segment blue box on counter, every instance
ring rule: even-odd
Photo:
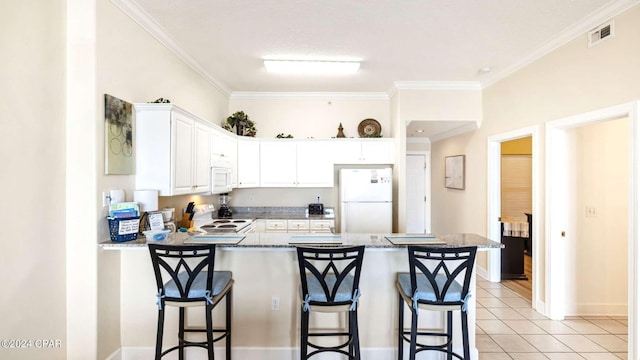
[[[108,223],[109,223],[110,239],[115,242],[123,242],[127,241],[136,240],[139,230],[140,221],[140,217],[122,218],[117,218],[107,217]]]

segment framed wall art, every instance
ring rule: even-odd
[[[445,187],[453,189],[464,189],[465,181],[465,155],[458,155],[454,156],[449,156],[445,157]]]
[[[129,175],[134,174],[134,165],[133,120],[133,104],[107,94],[105,96],[105,174],[110,175]]]

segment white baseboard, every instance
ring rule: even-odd
[[[574,306],[568,306],[565,315],[568,316],[588,316],[586,315],[595,316],[627,316],[628,312],[628,308],[626,303],[622,304],[608,303],[582,303],[580,304],[574,304]]]
[[[232,358],[237,359],[266,360],[297,360],[299,357],[299,348],[294,348],[234,347],[232,350]],[[145,360],[152,359],[154,355],[154,348],[150,347],[123,347],[110,356],[105,360]],[[362,348],[362,358],[369,360],[396,360],[397,349],[393,348]],[[196,348],[187,350],[189,360],[206,360],[206,350]],[[329,353],[324,353],[313,357],[318,360],[331,360],[345,358]],[[218,359],[224,359],[224,348],[218,347],[215,351],[215,357]],[[423,359],[435,360],[439,360],[444,358],[440,353],[435,353]],[[163,360],[177,360],[177,351],[163,357]],[[478,360],[478,352],[475,348],[471,350],[471,359]],[[405,358],[408,358],[408,348],[405,348]]]

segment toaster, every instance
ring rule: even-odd
[[[309,215],[324,215],[324,207],[322,203],[313,203],[308,205],[308,211]]]

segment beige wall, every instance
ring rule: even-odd
[[[175,104],[216,124],[227,115],[228,107],[228,98],[196,73],[118,8],[110,0],[97,0],[97,28],[96,115],[96,131],[95,138],[97,150],[97,198],[102,191],[113,189],[125,189],[127,200],[132,200],[134,187],[134,176],[104,175],[104,101],[102,96],[106,93],[130,102],[149,102],[161,97],[169,99]],[[120,276],[127,277],[127,272],[120,273],[120,267],[133,266],[122,263],[119,252],[99,251],[98,260],[98,358],[102,359],[121,347],[120,326],[120,305],[121,297],[131,296],[131,294],[120,293]],[[96,218],[98,225],[96,243],[108,239],[108,229],[106,220],[107,210],[101,206],[102,202],[98,199]],[[155,332],[153,327],[147,331]]]
[[[628,246],[629,164],[628,119],[624,118],[585,126],[573,129],[568,132],[569,155],[570,196],[571,212],[567,232],[568,257],[565,265],[567,273],[566,304],[567,315],[589,315],[612,314],[625,316],[627,312]],[[596,215],[592,217],[587,215],[586,207],[595,209]],[[581,285],[590,283],[597,284],[597,287]]]
[[[0,145],[4,166],[0,174],[0,183],[4,188],[0,213],[0,224],[5,234],[0,244],[0,281],[2,285],[0,339],[52,339],[61,341],[62,347],[51,349],[0,349],[0,359],[66,359],[65,232],[65,88],[64,84],[65,68],[65,2],[60,0],[3,2],[0,18],[0,77],[2,81],[0,88],[0,132],[4,135]]]
[[[482,90],[448,90],[444,89],[434,90],[403,90],[398,90],[397,95],[399,104],[398,111],[398,118],[407,124],[411,121],[419,120],[423,121],[470,120],[481,122],[482,118]]]
[[[503,80],[485,89],[483,96],[483,107],[484,117],[482,127],[476,132],[433,143],[432,148],[433,181],[432,188],[433,216],[433,232],[461,231],[487,234],[487,140],[489,136],[530,126],[540,126],[542,141],[540,172],[537,176],[540,185],[544,190],[544,122],[630,101],[640,98],[640,70],[637,60],[640,56],[640,47],[636,46],[640,32],[640,7],[636,6],[615,18],[616,30],[615,36],[591,48],[587,47],[586,35],[578,38]],[[446,155],[467,154],[466,188],[463,192],[445,189],[442,183],[442,164]],[[534,215],[544,229],[544,213]],[[544,252],[544,233],[541,239],[541,256]]]
[[[346,137],[358,137],[358,123],[367,118],[374,118],[380,123],[383,137],[391,137],[389,106],[389,99],[351,99],[336,97],[338,98],[314,99],[295,98],[249,99],[231,99],[229,105],[229,113],[242,110],[246,113],[255,124],[257,129],[257,137],[275,138],[278,133],[290,134],[297,138],[330,138],[337,136],[339,124],[342,123]]]

